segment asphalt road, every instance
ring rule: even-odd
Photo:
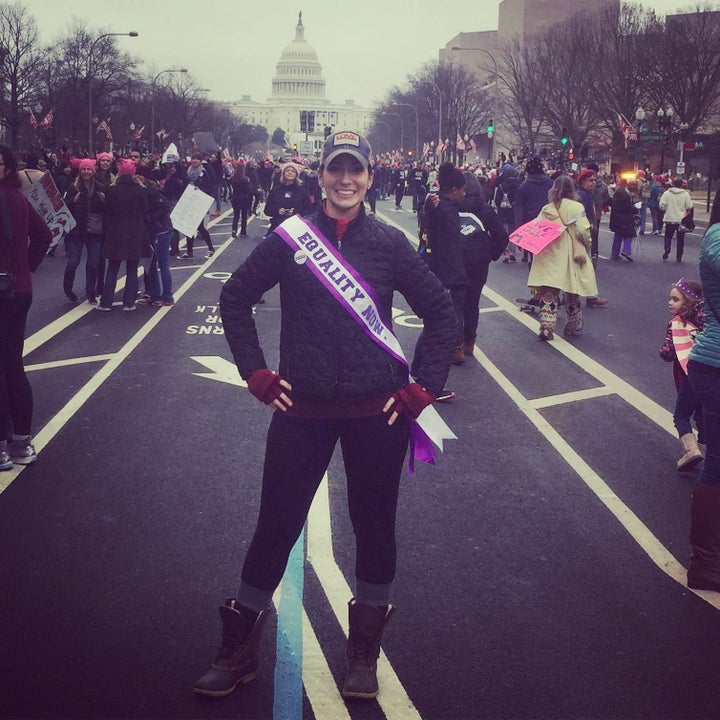
[[[222,218],[211,231],[220,250],[211,260],[173,261],[177,303],[173,308],[104,313],[66,303],[60,286],[64,257],[48,258],[39,269],[29,324],[26,360],[35,393],[36,466],[0,474],[0,718],[454,718],[720,718],[720,594],[690,592],[684,585],[693,476],[674,471],[680,448],[670,420],[675,396],[671,370],[656,354],[665,332],[667,288],[682,274],[696,275],[699,234],[688,237],[685,263],[661,262],[662,239],[645,235],[632,263],[601,260],[598,273],[601,294],[611,300],[605,309],[588,309],[582,336],[540,343],[535,319],[518,311],[512,300],[526,293],[527,265],[492,264],[474,358],[450,372],[457,399],[437,407],[456,434],[435,467],[422,466],[402,483],[399,511],[399,569],[394,597],[398,610],[386,629],[379,702],[345,704],[338,694],[344,667],[345,616],[354,555],[341,460],[337,453],[275,603],[280,609],[266,628],[259,679],[219,702],[194,697],[190,687],[214,657],[220,635],[216,606],[236,590],[241,562],[254,528],[269,411],[245,391],[231,362],[216,308],[221,283],[257,243],[264,229],[261,218],[249,223],[250,239],[229,241],[229,222]],[[277,365],[279,296],[273,289],[255,314],[270,367]],[[401,297],[396,300],[395,331],[408,354],[420,330]],[[415,217],[378,202],[379,214],[413,234]],[[600,253],[609,257],[610,235],[603,229]]]

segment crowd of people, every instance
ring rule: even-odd
[[[633,262],[633,241],[639,234],[664,232],[664,261],[676,237],[676,261],[683,261],[684,233],[692,224],[692,202],[681,180],[641,172],[607,182],[592,163],[576,173],[548,173],[539,157],[527,159],[522,168],[504,161],[494,173],[445,163],[436,168],[374,160],[368,141],[354,132],[340,132],[327,138],[319,162],[264,162],[195,153],[187,163],[166,155],[161,163],[133,151],[124,159],[103,153],[92,159],[45,160],[77,224],[65,238],[66,256],[63,291],[76,304],[75,274],[86,251],[84,299],[106,313],[111,310],[122,263],[127,275],[121,306],[129,312],[142,303],[159,307],[173,305],[170,257],[193,258],[194,237],[187,237],[184,255],[169,215],[189,183],[212,196],[215,215],[225,200],[233,206],[232,237],[247,238],[247,222],[263,202],[269,225],[263,239],[222,288],[220,310],[229,348],[252,396],[275,409],[268,432],[259,519],[243,565],[238,593],[219,607],[222,624],[221,650],[209,669],[193,686],[196,694],[220,698],[256,676],[261,636],[273,595],[337,442],[341,444],[347,477],[350,514],[356,541],[355,588],[348,609],[348,666],[342,690],[347,698],[377,697],[377,662],[382,634],[394,610],[390,599],[396,564],[395,515],[401,471],[406,454],[418,452],[418,421],[431,403],[455,396],[445,386],[451,364],[463,364],[475,351],[480,297],[492,261],[528,263],[528,286],[538,310],[540,341],[554,340],[560,306],[568,313],[563,335],[572,336],[583,331],[582,299],[588,307],[605,307],[596,283],[600,220],[607,211],[613,239],[610,259]],[[660,357],[673,364],[677,390],[675,421],[683,451],[678,470],[703,466],[692,498],[690,587],[720,591],[720,192],[702,243],[699,281],[682,277],[670,288],[670,320]],[[0,147],[0,231],[0,419],[9,429],[8,440],[0,440],[0,471],[37,459],[31,440],[32,393],[21,363],[25,320],[31,300],[31,274],[49,250],[50,233],[20,190],[17,160],[8,148]],[[274,285],[280,286],[283,339],[277,372],[269,369],[254,326],[253,308]],[[393,293],[400,292],[424,324],[410,363],[382,330],[391,327]],[[415,252],[401,233],[375,218],[377,202],[390,197],[399,213],[407,196],[418,219],[420,252]],[[515,229],[538,218],[555,225],[558,234],[537,254],[509,241]],[[207,245],[207,259],[216,251],[203,221],[196,232]],[[139,263],[144,266],[144,293],[139,298]],[[693,416],[699,430],[699,443],[691,424]]]

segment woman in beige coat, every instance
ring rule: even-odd
[[[543,207],[539,217],[565,226],[563,233],[540,252],[534,256],[527,284],[540,298],[540,327],[539,338],[544,341],[553,339],[557,321],[557,311],[561,291],[565,294],[567,321],[563,331],[564,335],[573,335],[584,329],[580,297],[595,297],[598,292],[594,270],[588,256],[591,241],[589,220],[586,216],[583,205],[578,201],[573,180],[566,176],[559,176],[548,193],[548,204]]]

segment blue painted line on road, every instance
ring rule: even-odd
[[[280,588],[280,600],[277,618],[277,634],[273,716],[274,720],[286,720],[302,717],[302,670],[303,648],[302,633],[303,615],[304,555],[305,530],[304,529],[290,553],[287,567]]]

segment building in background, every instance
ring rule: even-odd
[[[288,147],[297,146],[298,154],[318,156],[327,133],[349,128],[366,134],[372,121],[372,110],[355,104],[354,100],[346,100],[342,105],[334,104],[325,95],[325,81],[316,51],[305,39],[305,30],[300,11],[294,39],[282,51],[272,82],[272,95],[264,102],[253,101],[249,95],[244,95],[239,101],[225,105],[232,113],[246,123],[265,127],[271,137],[277,127],[285,130]]]
[[[498,29],[489,31],[462,32],[452,38],[439,52],[439,63],[455,62],[480,75],[483,84],[495,87],[495,93],[500,92],[494,76],[501,61],[501,47],[517,37],[521,42],[533,35],[543,33],[579,12],[595,12],[604,6],[615,6],[619,8],[620,0],[502,0],[498,9]],[[495,140],[481,144],[479,151],[481,157],[490,153],[493,147],[495,152],[510,150],[516,140],[508,136],[499,119],[494,117]]]

